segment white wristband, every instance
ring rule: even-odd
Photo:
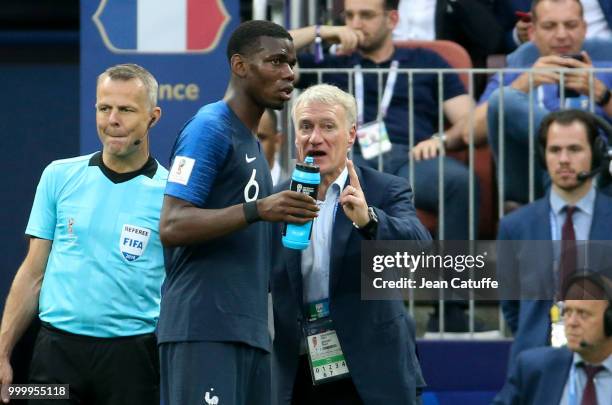
[[[447,139],[447,135],[445,133],[439,134],[441,133],[434,133],[431,137],[430,139],[440,140],[441,138],[442,143],[445,144]]]

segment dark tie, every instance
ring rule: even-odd
[[[582,398],[581,405],[597,405],[597,399],[595,387],[594,382],[594,378],[597,373],[606,369],[602,365],[596,366],[588,365],[583,363],[582,366],[584,369],[587,379]]]
[[[576,256],[576,240],[573,222],[573,215],[577,207],[569,206],[565,206],[566,218],[562,228],[561,254],[559,279],[560,293],[563,293],[566,280],[575,272],[577,260]]]

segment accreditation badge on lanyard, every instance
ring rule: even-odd
[[[333,322],[329,316],[329,301],[326,299],[307,304],[308,319],[304,327],[304,336],[305,336],[313,385],[316,385],[348,377],[349,375],[349,370],[336,333],[334,329]]]
[[[397,79],[399,62],[394,59],[391,64],[389,75],[388,75],[378,112],[376,120],[368,123],[364,123],[364,84],[363,73],[360,65],[355,65],[355,92],[357,104],[358,116],[358,124],[357,137],[363,158],[367,160],[378,156],[391,150],[392,146],[383,120],[386,115],[389,106],[393,95],[395,83]]]
[[[567,339],[565,334],[564,323],[562,314],[563,310],[563,303],[560,301],[553,304],[550,309],[551,331],[550,342],[551,340],[551,346],[559,348],[567,345]]]

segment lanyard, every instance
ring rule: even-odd
[[[544,102],[544,97],[545,99],[544,92],[544,86],[539,86],[537,89],[537,99],[538,105],[542,108],[546,109]]]
[[[384,91],[381,99],[381,103],[379,107],[377,119],[383,119],[386,115],[389,106],[393,95],[394,89],[398,74],[397,70],[399,66],[399,62],[396,60],[392,60]],[[357,102],[358,117],[358,124],[360,125],[364,123],[364,81],[362,69],[360,65],[355,65],[355,94]]]

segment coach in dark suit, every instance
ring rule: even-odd
[[[370,239],[383,240],[429,240],[430,236],[416,217],[407,180],[365,168],[356,168],[346,156],[356,137],[356,106],[352,96],[331,85],[316,85],[301,94],[293,110],[298,161],[303,161],[306,156],[313,156],[321,172],[321,183],[318,193],[321,209],[315,222],[310,247],[303,251],[283,249],[282,262],[274,268],[271,280],[276,334],[273,351],[273,381],[279,404],[412,404],[416,402],[416,391],[423,383],[415,351],[414,325],[402,301],[362,301],[360,287],[361,241]],[[307,322],[304,309],[309,303],[327,301],[331,319],[350,373],[342,379],[313,386],[304,347],[303,325]]]
[[[543,121],[539,135],[540,146],[552,184],[549,192],[545,197],[525,206],[503,218],[500,223],[498,239],[504,241],[546,241],[568,239],[563,236],[572,235],[578,246],[588,240],[598,241],[610,239],[612,226],[612,199],[593,188],[591,177],[581,180],[577,179],[579,173],[587,173],[601,161],[596,124],[588,113],[576,110],[565,110],[549,114]],[[514,335],[510,364],[511,369],[520,351],[530,348],[549,345],[550,341],[550,309],[561,284],[559,268],[559,244],[538,243],[502,242],[498,250],[498,276],[504,285],[515,285],[514,298],[520,293],[523,300],[502,301],[504,316]],[[588,262],[597,271],[610,266],[610,248],[594,245],[588,249]]]

